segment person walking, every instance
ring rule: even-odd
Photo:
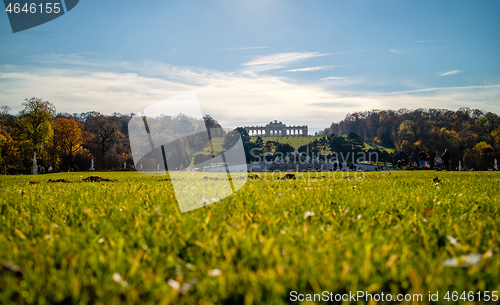
[[[450,154],[448,150],[449,149],[445,149],[444,153],[442,154],[441,158],[443,161],[444,169],[446,170],[450,170]]]

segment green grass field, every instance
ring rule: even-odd
[[[382,151],[384,150],[390,153],[394,153],[396,150],[394,148],[390,148],[382,146],[378,146],[372,145],[368,143],[365,142],[363,148],[366,150],[371,149],[373,150],[378,149]]]
[[[306,145],[315,140],[322,137],[262,137],[264,144],[268,141],[277,141],[281,143],[286,143],[290,144],[293,148],[298,148],[301,146]],[[215,153],[219,153],[223,151],[222,145],[224,141],[224,138],[212,138],[213,148]],[[203,153],[211,153],[210,147],[208,147],[203,150]],[[257,137],[251,137],[250,139],[251,143],[256,141]]]
[[[306,145],[315,140],[319,140],[323,137],[306,136],[308,137],[297,136],[297,137],[292,136],[286,137],[273,137],[269,136],[271,137],[262,137],[263,142],[265,143],[268,141],[277,141],[281,143],[287,143],[291,145],[293,147],[297,149],[301,146]],[[257,138],[258,137],[251,137],[250,140],[251,142],[255,142]]]
[[[323,137],[316,137],[310,136],[312,137],[262,137],[264,144],[268,141],[277,141],[281,143],[288,143],[293,147],[297,149],[301,146],[306,145],[315,140],[321,139]],[[213,148],[215,153],[219,153],[223,151],[222,145],[224,141],[224,138],[213,138],[212,142]],[[377,147],[367,143],[364,143],[364,150],[372,149],[376,149],[385,150],[391,153],[395,151],[394,149],[380,146]],[[208,145],[204,150],[194,152],[194,154],[201,152],[205,154],[211,153],[211,149]],[[250,140],[251,142],[255,142],[258,137],[251,137]]]
[[[428,292],[439,292],[440,304],[455,304],[442,299],[447,291],[467,292],[500,291],[500,258],[498,250],[500,241],[500,172],[429,172],[375,172],[350,178],[314,176],[292,180],[278,180],[269,175],[251,180],[236,194],[212,205],[182,214],[178,212],[172,186],[163,176],[145,176],[138,173],[92,173],[115,181],[107,182],[81,182],[91,173],[67,173],[33,176],[1,176],[0,183],[0,303],[31,304],[290,304],[290,292],[307,293],[366,291],[370,293],[421,293],[426,301]],[[447,259],[473,254],[480,254],[470,266],[456,267],[442,265]],[[64,179],[71,182],[48,183],[48,179]],[[209,174],[200,173],[199,180]],[[442,182],[432,181],[437,176]]]

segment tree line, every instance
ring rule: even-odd
[[[16,115],[11,115],[9,106],[2,106],[0,114],[0,163],[11,173],[20,173],[25,172],[31,167],[34,154],[35,152],[37,157],[37,163],[42,171],[48,171],[49,167],[56,171],[81,170],[89,170],[93,158],[97,169],[104,169],[123,168],[123,163],[133,164],[127,137],[127,124],[133,114],[127,115],[116,113],[105,115],[94,111],[82,113],[57,113],[54,105],[39,98],[31,98],[22,103],[24,108]]]
[[[338,123],[334,123],[328,128],[324,130],[323,134],[347,135],[352,132],[359,134],[366,142],[394,149],[393,159],[404,159],[408,162],[416,161],[419,153],[423,150],[427,155],[428,159],[433,162],[435,157],[440,157],[445,149],[450,149],[452,166],[457,167],[460,160],[463,167],[478,169],[487,169],[493,167],[494,159],[500,159],[500,118],[496,113],[482,111],[477,109],[462,108],[456,111],[441,109],[418,109],[414,110],[402,109],[396,111],[390,110],[376,110],[351,113]]]
[[[333,153],[364,151],[364,142],[395,150],[390,153],[383,149],[372,149],[379,155],[379,161],[395,163],[399,160],[416,161],[420,152],[425,151],[428,160],[434,165],[434,158],[440,156],[445,149],[450,149],[452,166],[457,167],[460,160],[467,168],[482,169],[492,168],[495,159],[500,159],[500,117],[496,114],[475,109],[462,108],[456,111],[440,109],[394,110],[375,110],[347,114],[344,120],[333,124],[319,134],[324,136],[298,148],[298,152],[307,153],[312,157],[320,155],[329,155]],[[39,98],[31,98],[24,101],[22,110],[16,115],[10,114],[10,108],[6,106],[0,107],[0,164],[11,173],[29,172],[35,152],[37,156],[37,164],[46,171],[51,167],[55,171],[88,170],[93,159],[95,170],[133,169],[134,165],[129,140],[128,124],[134,114],[115,113],[108,115],[93,111],[81,113],[57,113],[54,105]],[[248,163],[255,160],[257,156],[271,159],[295,151],[289,144],[276,141],[265,141],[260,137],[253,143],[244,128],[238,128],[226,134],[218,122],[207,114],[201,121],[180,115],[176,117],[160,117],[150,120],[151,124],[157,132],[164,134],[181,127],[196,130],[204,124],[212,138],[224,137],[223,149],[229,149],[241,136]],[[215,156],[198,153],[209,141],[198,134],[175,145],[182,151],[175,155],[177,166],[188,167],[191,162],[198,163]]]
[[[40,98],[26,99],[22,104],[23,108],[17,115],[9,114],[11,109],[7,106],[0,107],[0,165],[10,173],[28,173],[35,153],[39,170],[47,172],[50,167],[54,172],[67,171],[89,170],[94,159],[94,170],[128,170],[135,169],[129,138],[129,123],[134,114],[125,114],[115,113],[108,115],[93,111],[81,113],[67,113],[57,112],[53,104]],[[194,132],[203,126],[203,130],[208,130],[210,137],[224,137],[225,133],[219,123],[209,115],[198,120],[180,114],[174,117],[162,116],[148,119],[150,132],[153,138],[165,139],[179,133],[191,131],[194,133],[185,139],[179,139],[172,145],[176,150],[169,151],[167,157],[175,168],[181,165],[185,168],[189,165],[194,154],[208,144],[208,135]],[[156,168],[155,151],[140,160],[142,165]],[[144,124],[138,127],[133,124],[132,128],[144,128]],[[149,146],[149,142],[142,139],[138,142],[143,142]]]

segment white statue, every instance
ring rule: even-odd
[[[36,157],[36,153],[35,151],[33,158],[33,164],[31,168],[31,174],[34,175],[38,175],[38,167],[36,163],[37,163]]]

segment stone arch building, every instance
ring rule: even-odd
[[[260,137],[269,136],[308,136],[308,125],[292,125],[288,126],[276,120],[273,121],[275,122],[271,122],[265,126],[246,126],[244,127],[247,132],[249,136],[253,137],[262,136]]]

